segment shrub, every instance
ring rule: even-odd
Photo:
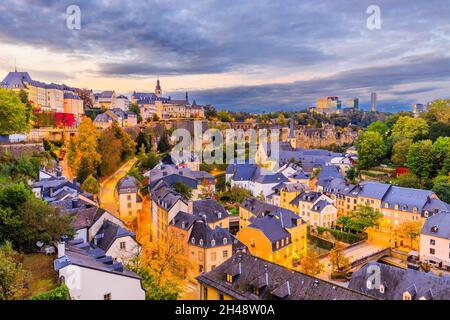
[[[39,294],[34,296],[29,299],[31,300],[70,300],[70,297],[68,287],[63,283],[58,287],[50,291]]]

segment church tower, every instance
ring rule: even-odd
[[[290,125],[289,142],[290,144],[293,149],[296,149],[297,146],[294,125],[294,115],[291,111],[290,118]]]
[[[158,98],[162,97],[162,90],[161,88],[159,79],[158,78],[157,83],[155,89],[155,94]]]

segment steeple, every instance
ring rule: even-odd
[[[185,99],[187,103],[189,103],[189,99],[188,92],[187,90],[186,93]]]
[[[17,74],[17,60],[15,56],[15,71]]]
[[[162,90],[161,88],[159,79],[158,78],[157,83],[155,89],[155,94],[159,99],[162,95]]]

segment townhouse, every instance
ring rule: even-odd
[[[403,269],[388,265],[376,262],[372,262],[367,264],[357,271],[353,273],[348,288],[379,299],[392,300],[450,300],[450,277],[445,275],[440,277],[435,275],[431,272],[427,273],[410,269]],[[378,277],[373,277],[375,273]]]
[[[94,108],[101,109],[111,109],[116,107],[116,98],[117,96],[115,92],[110,90],[108,91],[104,91],[99,93],[95,93],[94,96]]]
[[[306,222],[293,212],[289,210],[272,205],[255,198],[248,198],[240,205],[239,214],[239,231],[237,234],[237,239],[244,244],[253,255],[284,265],[290,265],[292,261],[292,256],[301,256],[305,254],[307,247],[307,231]]]
[[[142,199],[139,193],[140,183],[135,177],[131,176],[125,176],[117,182],[116,191],[119,203],[119,218],[130,221],[135,220],[138,216],[142,209]]]
[[[135,113],[131,112],[124,111],[119,108],[112,108],[101,114],[97,115],[93,122],[96,127],[105,129],[109,127],[114,121],[118,123],[120,127],[130,127],[137,126],[137,117]]]
[[[196,277],[200,285],[199,299],[202,300],[373,300],[374,298],[366,294],[354,290],[339,286],[334,284],[287,268],[255,256],[244,253],[238,253],[211,271]]]
[[[332,199],[326,195],[315,191],[303,191],[290,202],[290,206],[295,210],[292,210],[296,213],[315,230],[319,227],[332,228],[336,225],[337,217],[337,209]]]
[[[420,234],[420,261],[431,264],[437,267],[445,269],[450,269],[450,211],[443,211],[426,219]]]

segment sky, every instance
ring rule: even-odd
[[[426,103],[434,99],[450,97],[450,8],[448,0],[391,0],[387,1],[361,0],[296,0],[270,1],[260,0],[182,1],[164,0],[142,1],[102,0],[1,0],[0,8],[0,80],[17,65],[18,71],[28,71],[33,79],[101,90],[112,90],[129,95],[134,91],[154,92],[155,80],[159,78],[165,95],[180,99],[188,90],[190,98],[201,104],[211,103],[217,107],[237,111],[259,112],[280,110],[291,111],[314,105],[317,98],[324,96],[338,96],[345,100],[358,96],[363,106],[368,106],[371,92],[377,92],[379,108],[386,111],[396,111],[410,108],[412,103]],[[80,7],[81,30],[67,28],[67,9],[71,4]],[[373,18],[373,12],[366,13],[371,4],[380,7],[380,29],[367,28],[367,20]]]

